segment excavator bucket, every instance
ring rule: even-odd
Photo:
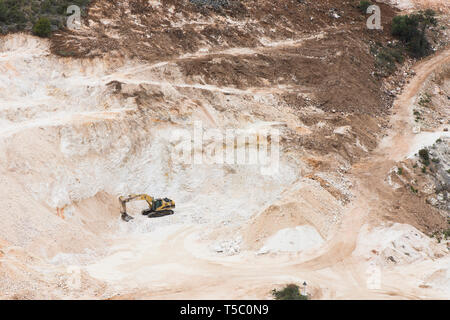
[[[133,218],[133,217],[129,215],[125,212],[122,212],[121,216],[122,220],[123,220],[127,222],[135,218]]]

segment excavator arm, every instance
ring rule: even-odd
[[[121,196],[119,197],[119,201],[121,205],[121,215],[123,220],[128,221],[134,218],[129,215],[127,214],[126,207],[126,203],[130,201],[137,200],[145,200],[148,204],[150,209],[152,208],[153,202],[153,198],[150,196],[146,194],[134,194],[130,195],[126,196],[128,197]]]

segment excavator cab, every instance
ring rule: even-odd
[[[175,208],[175,202],[169,198],[157,199],[145,194],[134,194],[126,197],[120,196],[119,199],[122,208],[121,211],[121,216],[123,220],[127,222],[134,218],[126,213],[126,203],[133,200],[145,200],[148,204],[150,208],[142,210],[142,214],[148,216],[149,218],[160,217],[173,214],[175,212],[171,209]]]
[[[164,199],[155,199],[152,204],[151,208],[143,210],[142,213],[144,215],[148,215],[149,218],[172,214],[175,213],[169,209],[175,208],[175,203],[173,200],[166,198],[162,198]]]

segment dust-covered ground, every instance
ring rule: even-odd
[[[49,41],[18,33],[0,38],[0,174],[3,184],[0,232],[0,290],[3,298],[218,298],[270,298],[271,289],[290,282],[308,282],[312,299],[391,298],[448,298],[450,294],[449,248],[442,231],[448,228],[448,152],[450,57],[447,30],[437,30],[436,54],[420,62],[407,60],[394,75],[379,77],[370,45],[392,41],[387,23],[399,10],[382,4],[384,31],[370,31],[365,28],[365,16],[351,3],[336,1],[283,1],[276,5],[269,1],[236,2],[220,10],[198,7],[186,1],[92,1],[83,29],[58,33]],[[235,135],[260,130],[278,130],[280,136],[278,166],[268,174],[260,164],[212,164],[186,163],[180,155],[180,131],[194,134],[197,123],[205,135],[210,128],[223,135],[233,128]],[[176,200],[176,214],[151,220],[139,214],[144,203],[129,203],[129,213],[136,217],[128,224],[120,220],[118,195],[144,193]],[[191,155],[204,157],[210,150],[225,151],[223,140],[205,137]],[[232,140],[233,150],[261,149],[263,142],[259,139]],[[423,174],[417,151],[428,146],[433,160]]]

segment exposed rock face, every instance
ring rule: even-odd
[[[391,283],[376,292],[364,285],[367,258],[376,249],[386,267],[393,265],[420,273],[429,289],[421,294],[413,276],[399,281],[401,270],[380,272],[394,278],[398,296],[442,297],[448,288],[434,285],[443,275],[448,249],[425,235],[444,228],[448,206],[448,139],[436,144],[430,155],[441,160],[432,164],[435,173],[414,184],[413,162],[397,160],[408,155],[414,119],[410,101],[429,77],[428,71],[443,68],[449,63],[447,50],[420,64],[416,75],[410,71],[411,61],[387,79],[378,76],[370,44],[392,42],[387,23],[397,11],[382,4],[384,31],[367,31],[364,17],[353,4],[339,1],[191,1],[93,0],[81,30],[59,32],[49,41],[18,33],[0,38],[0,175],[2,186],[0,218],[0,291],[6,298],[121,297],[264,298],[276,281],[298,281],[307,277],[317,281],[310,286],[321,298],[361,298],[391,298]],[[153,220],[139,214],[146,203],[131,203],[128,212],[136,218],[127,224],[120,220],[118,195],[144,193],[176,200],[176,214]],[[418,123],[420,134],[436,129],[446,112],[442,96],[448,94],[448,75],[442,73],[436,84],[430,121]],[[247,161],[257,149],[259,161],[263,150],[277,157],[263,163],[238,162],[238,151]],[[229,148],[237,154],[223,163],[211,161],[219,153],[226,155]],[[402,95],[399,102],[391,115],[393,98]],[[184,141],[191,145],[188,154],[182,149]],[[432,272],[422,270],[427,264],[433,264]],[[413,83],[402,93],[402,84]]]

